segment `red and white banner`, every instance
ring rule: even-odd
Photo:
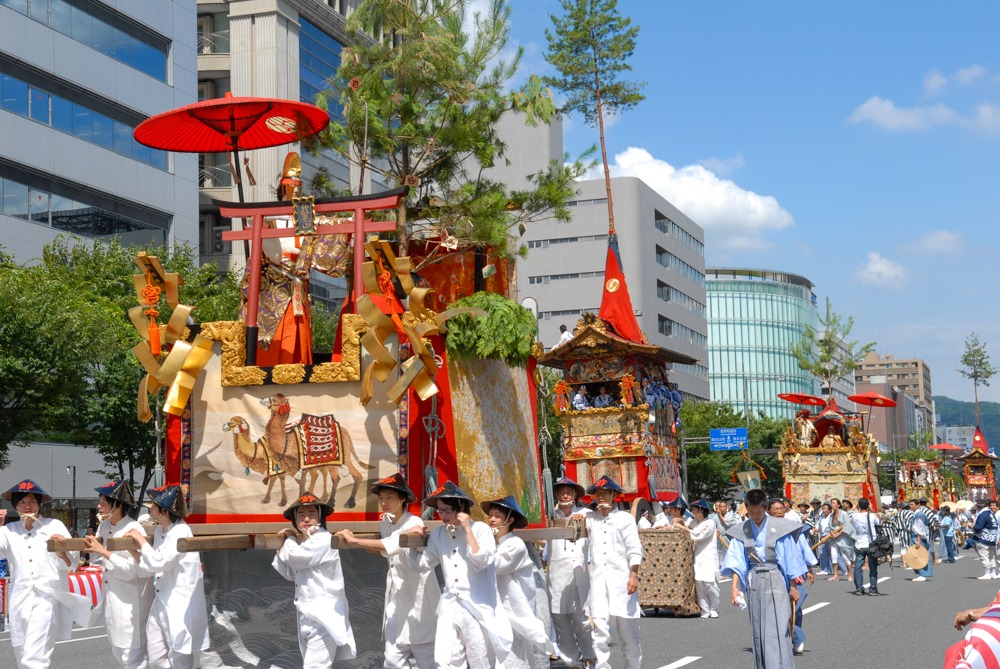
[[[96,607],[100,602],[102,594],[102,570],[99,568],[91,568],[91,569],[68,573],[69,589],[71,593],[82,595],[89,598],[93,607]]]

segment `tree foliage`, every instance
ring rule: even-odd
[[[976,418],[976,425],[980,425],[980,418],[978,394],[979,385],[988,386],[990,379],[999,371],[991,365],[990,356],[986,348],[986,344],[980,340],[977,334],[973,332],[965,339],[965,350],[960,360],[962,367],[957,369],[964,377],[973,380]]]
[[[515,302],[497,294],[481,291],[453,303],[449,308],[472,307],[488,312],[486,317],[463,314],[451,318],[447,323],[446,346],[449,355],[480,359],[500,359],[513,366],[524,366],[530,356],[537,333],[537,322],[533,313]]]
[[[845,320],[833,310],[828,297],[824,316],[819,317],[820,329],[809,324],[800,342],[792,345],[792,352],[797,361],[799,368],[809,372],[821,380],[822,384],[832,393],[832,385],[835,380],[853,374],[857,364],[875,348],[875,341],[860,346],[859,341],[849,341],[849,337],[854,324],[853,317],[849,317]]]
[[[707,443],[690,443],[686,445],[688,480],[688,493],[692,499],[703,498],[713,500],[742,498],[742,488],[730,478],[734,469],[747,470],[747,465],[740,452],[726,451],[712,451]],[[703,438],[707,440],[712,428],[743,427],[747,425],[746,415],[727,404],[718,402],[685,402],[681,408],[681,420],[684,439]],[[790,421],[771,418],[759,412],[751,417],[748,435],[753,450],[777,448]],[[762,466],[767,477],[762,483],[762,487],[770,496],[783,495],[783,477],[779,459],[772,455],[753,455],[753,460]]]
[[[72,413],[64,408],[86,394],[91,383],[92,362],[118,345],[117,332],[105,325],[119,315],[113,303],[104,299],[95,299],[40,267],[20,267],[9,262],[0,266],[0,468],[7,463],[7,453],[11,445],[23,445],[29,440],[50,431],[65,429],[73,423]]]
[[[467,21],[467,0],[364,0],[348,21],[348,33],[359,36],[342,53],[342,65],[317,102],[324,107],[342,106],[343,112],[311,146],[315,150],[332,149],[362,169],[357,191],[362,192],[366,173],[377,172],[389,186],[411,186],[410,195],[397,212],[401,237],[454,238],[461,247],[492,247],[500,257],[509,254],[512,232],[544,217],[570,220],[565,204],[576,192],[572,181],[587,169],[583,162],[554,161],[543,171],[529,176],[530,188],[516,191],[488,177],[487,169],[505,161],[506,147],[497,132],[497,124],[505,113],[518,113],[531,125],[551,120],[556,107],[538,77],[530,76],[520,88],[509,88],[521,62],[522,49],[508,52],[510,8],[501,0],[491,0],[486,10]],[[465,33],[465,25],[473,25],[472,35]]]
[[[196,250],[188,246],[141,249],[125,247],[117,239],[98,244],[73,243],[61,238],[44,248],[40,265],[24,267],[8,262],[0,268],[0,319],[0,391],[3,395],[0,425],[15,424],[18,429],[0,432],[0,448],[41,436],[97,448],[104,458],[108,475],[137,481],[143,490],[153,473],[156,438],[154,423],[141,423],[136,416],[136,396],[144,371],[130,349],[142,339],[127,317],[127,310],[138,305],[132,275],[139,271],[133,260],[140,249],[158,257],[167,272],[178,272],[185,283],[180,287],[179,302],[197,306],[193,314],[199,320],[232,320],[237,313],[240,296],[235,276],[219,276],[214,265],[198,266]],[[160,320],[169,319],[170,309],[163,303]]]
[[[628,62],[634,52],[639,26],[631,26],[631,20],[618,12],[616,0],[562,0],[563,17],[550,15],[554,28],[545,32],[548,44],[546,60],[558,70],[558,76],[545,76],[544,81],[567,95],[561,111],[565,113],[579,112],[587,123],[598,128],[608,203],[609,227],[614,230],[614,214],[604,128],[605,115],[614,117],[633,107],[645,98],[640,92],[646,83],[621,78],[631,67]]]

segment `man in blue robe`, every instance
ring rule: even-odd
[[[802,524],[787,519],[766,516],[767,497],[763,490],[755,489],[747,492],[744,501],[749,519],[728,529],[727,534],[731,539],[721,572],[723,576],[732,576],[732,604],[738,607],[743,599],[749,609],[756,669],[794,669],[792,638],[792,606],[799,600],[798,584],[802,583],[808,568],[803,559],[797,536]]]

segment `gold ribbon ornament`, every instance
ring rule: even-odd
[[[141,252],[134,259],[142,272],[133,276],[137,297],[144,306],[133,307],[128,313],[132,323],[144,340],[132,348],[147,373],[140,383],[137,398],[137,418],[146,423],[152,418],[148,397],[162,388],[167,388],[164,410],[168,414],[181,415],[199,374],[210,359],[212,342],[198,334],[191,344],[182,338],[193,307],[178,303],[179,288],[184,282],[178,274],[165,272],[157,257]],[[173,312],[165,327],[156,324],[155,317],[158,313],[155,308],[162,293]],[[161,329],[163,342],[171,348],[164,357],[160,344]],[[156,301],[151,300],[155,293]]]
[[[401,375],[388,392],[389,399],[398,405],[411,385],[423,401],[440,392],[435,382],[439,360],[424,338],[445,332],[444,322],[460,313],[486,317],[486,311],[470,307],[451,309],[438,314],[427,308],[425,302],[435,289],[415,287],[411,276],[414,266],[409,256],[397,257],[387,241],[372,238],[365,245],[366,254],[371,259],[363,264],[363,280],[367,292],[357,301],[357,309],[370,328],[362,337],[361,343],[374,360],[365,370],[362,381],[361,404],[366,406],[373,394],[373,379],[385,382],[397,365],[395,357],[385,345],[385,340],[395,332],[400,342],[407,340],[413,354],[400,365]],[[396,294],[394,279],[398,281],[401,288],[408,299],[409,315],[405,320],[416,325],[403,324],[405,309]]]

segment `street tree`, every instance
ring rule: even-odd
[[[559,75],[545,77],[544,81],[565,94],[566,99],[560,110],[564,113],[579,113],[589,125],[598,129],[607,196],[609,227],[614,232],[614,212],[604,126],[605,117],[615,117],[632,108],[645,98],[640,92],[646,83],[624,79],[623,75],[632,69],[628,62],[634,52],[639,26],[631,26],[631,20],[619,13],[616,0],[561,0],[564,16],[550,15],[554,29],[545,31],[548,44],[546,60],[559,71]]]
[[[729,499],[742,497],[741,487],[731,479],[734,471],[754,467],[746,461],[741,453],[733,451],[711,451],[708,443],[685,444],[688,476],[688,493],[692,499],[703,498],[711,500]],[[712,428],[725,428],[746,427],[747,416],[730,405],[719,402],[685,402],[680,409],[683,438],[708,438]],[[787,420],[775,419],[758,412],[757,416],[751,416],[748,436],[755,449],[770,449],[778,447],[782,436],[791,423]],[[783,494],[783,479],[780,462],[775,455],[753,455],[751,459],[762,467],[767,478],[762,481],[762,487],[770,496]]]
[[[825,315],[819,317],[820,329],[808,324],[800,342],[793,343],[791,350],[798,363],[799,368],[809,372],[821,380],[822,384],[832,396],[832,384],[838,379],[853,374],[856,367],[875,347],[875,341],[862,345],[857,341],[849,341],[849,337],[854,324],[853,317],[849,317],[845,320],[833,310],[829,297],[826,301]]]
[[[372,172],[390,187],[409,186],[411,191],[396,212],[401,247],[406,250],[408,237],[442,240],[420,263],[416,270],[445,256],[441,249],[476,249],[476,290],[480,289],[487,248],[501,258],[510,254],[515,232],[522,235],[529,223],[545,218],[569,221],[567,203],[575,194],[574,180],[588,168],[582,161],[554,160],[544,170],[528,176],[529,187],[519,191],[489,177],[489,168],[505,163],[506,146],[496,130],[502,116],[516,112],[530,125],[549,122],[555,112],[554,101],[537,76],[529,76],[520,87],[511,86],[520,66],[523,50],[508,51],[510,7],[502,0],[491,0],[486,10],[468,18],[468,0],[364,0],[348,20],[348,34],[357,36],[342,52],[342,65],[316,103],[336,113],[331,125],[308,145],[314,150],[333,150],[360,168],[360,180],[349,189],[361,193]]]
[[[66,408],[89,391],[91,362],[118,344],[114,332],[106,328],[106,322],[120,316],[114,304],[105,299],[94,299],[39,266],[19,267],[8,257],[0,265],[0,469],[7,464],[9,448],[13,445],[23,446],[30,440],[51,432],[66,430],[76,424],[76,416]]]
[[[990,380],[999,370],[991,365],[990,356],[986,348],[986,343],[982,342],[976,333],[972,331],[965,341],[965,350],[960,360],[962,367],[957,370],[965,377],[973,381],[975,405],[976,425],[980,425],[980,416],[978,394],[978,389],[980,385],[988,387]]]
[[[142,339],[127,317],[127,310],[139,305],[132,277],[140,271],[133,260],[140,249],[159,258],[166,271],[178,273],[184,282],[179,291],[179,302],[196,306],[193,315],[198,321],[233,320],[238,312],[239,290],[235,276],[219,274],[213,264],[198,266],[196,250],[186,245],[143,249],[123,246],[116,238],[105,244],[72,244],[61,238],[45,247],[39,269],[65,292],[75,294],[83,303],[112,305],[96,326],[105,343],[80,364],[86,379],[86,390],[64,400],[57,409],[63,431],[59,436],[69,441],[95,447],[104,457],[108,475],[135,481],[142,494],[151,479],[156,465],[156,422],[143,423],[136,417],[136,402],[139,383],[145,373],[131,348]],[[160,321],[170,318],[170,308],[162,302]]]

